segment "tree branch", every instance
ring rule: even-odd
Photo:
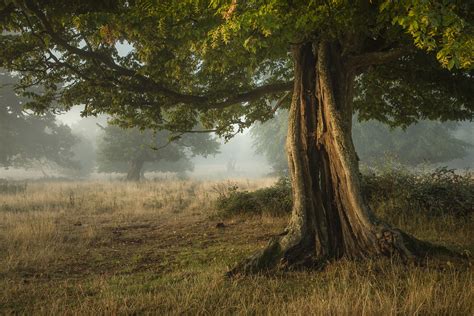
[[[287,91],[277,102],[273,108],[272,107],[271,113],[274,114],[281,106],[287,97],[290,95],[291,91]]]
[[[286,82],[280,83],[270,84],[258,87],[250,91],[232,96],[225,101],[219,102],[213,104],[211,103],[209,107],[212,108],[223,108],[230,105],[238,103],[247,102],[251,102],[257,100],[262,97],[268,94],[273,94],[292,90],[293,82]]]
[[[219,131],[216,129],[208,129],[206,130],[187,130],[179,131],[183,134],[187,134],[198,133],[196,134],[203,133],[215,133]]]
[[[407,54],[409,50],[405,48],[397,48],[387,51],[383,51],[371,52],[359,55],[348,57],[346,64],[348,68],[353,70],[357,73],[359,73],[369,66],[385,64],[396,60],[401,57]]]
[[[159,92],[166,96],[177,100],[175,101],[186,103],[193,103],[206,101],[204,97],[184,94],[169,89],[149,78],[140,74],[135,71],[122,66],[118,64],[109,56],[92,51],[84,50],[70,44],[56,32],[43,12],[37,7],[31,3],[27,3],[25,7],[37,17],[45,31],[55,43],[68,51],[81,57],[93,61],[98,61],[102,63],[119,74],[124,76],[136,78],[143,86],[151,86],[155,92]]]
[[[127,68],[118,64],[109,56],[95,51],[82,49],[72,45],[55,31],[45,14],[35,5],[28,1],[25,8],[36,16],[44,30],[51,38],[54,43],[71,53],[88,60],[92,62],[99,62],[106,66],[120,75],[138,80],[138,85],[131,89],[136,92],[149,92],[158,93],[171,99],[174,103],[195,104],[204,104],[208,108],[223,108],[234,104],[254,101],[268,94],[272,94],[292,90],[292,82],[268,84],[263,86],[257,87],[250,91],[233,95],[222,101],[214,101],[212,96],[184,94],[170,89],[148,77],[143,75],[132,69]]]

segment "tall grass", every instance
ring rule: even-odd
[[[0,194],[0,313],[47,314],[272,314],[292,315],[413,314],[436,314],[473,315],[474,309],[473,268],[454,267],[442,271],[436,267],[410,267],[386,260],[359,262],[342,261],[328,265],[324,271],[298,271],[256,276],[230,280],[223,277],[224,272],[235,263],[267,243],[270,237],[281,232],[286,222],[285,214],[268,212],[262,214],[225,216],[215,209],[215,199],[242,191],[251,193],[274,184],[276,179],[215,182],[173,181],[135,183],[117,182],[67,182],[29,183],[24,192]],[[419,237],[468,251],[474,251],[473,218],[449,213],[434,216],[428,212],[399,212],[388,204],[379,203],[376,210],[378,214]],[[276,195],[259,193],[270,202]],[[224,226],[215,227],[217,222],[223,222]]]

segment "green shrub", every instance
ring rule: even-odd
[[[362,188],[364,196],[371,207],[376,211],[383,211],[391,214],[405,212],[420,212],[434,216],[446,214],[458,216],[468,216],[474,213],[474,178],[471,172],[458,174],[448,168],[440,168],[430,172],[410,172],[404,169],[392,169],[381,172],[364,173],[362,177]],[[281,178],[274,186],[250,192],[246,191],[239,191],[237,186],[228,187],[226,194],[221,194],[216,203],[217,210],[225,214],[255,213],[253,214],[269,213],[275,215],[285,214],[291,212],[291,187],[288,178]]]
[[[221,194],[216,201],[216,208],[221,212],[225,214],[236,214],[251,213],[258,214],[265,213],[273,215],[282,215],[291,211],[292,202],[291,195],[291,186],[287,178],[281,178],[274,186],[257,190],[252,192],[246,191],[238,191],[238,187],[235,185],[229,187],[226,194]]]
[[[364,174],[363,179],[363,191],[370,205],[375,209],[381,208],[382,206],[392,212],[421,211],[429,215],[436,215],[449,214],[459,216],[464,216],[472,214],[474,209],[474,178],[472,172],[466,172],[462,174],[458,174],[453,170],[443,167],[430,172],[424,172],[411,173],[402,169],[391,170],[381,173]]]

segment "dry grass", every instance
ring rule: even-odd
[[[286,314],[291,315],[326,314],[439,314],[470,315],[474,313],[473,269],[455,267],[443,271],[429,266],[422,268],[408,267],[385,260],[362,262],[340,262],[330,265],[323,271],[282,273],[231,280],[222,277],[227,267],[265,244],[270,236],[281,231],[285,224],[285,218],[254,217],[238,217],[225,220],[226,228],[220,229],[214,226],[220,220],[212,210],[212,201],[229,186],[235,184],[244,189],[251,190],[272,184],[275,179],[223,183],[182,181],[147,182],[138,184],[118,182],[31,183],[23,194],[0,195],[0,307],[0,313],[49,314],[246,314]],[[419,237],[474,252],[473,219],[458,220],[453,217],[429,217],[386,214],[380,209],[379,214]]]

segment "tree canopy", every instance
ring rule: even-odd
[[[29,106],[41,111],[49,107],[53,99],[67,107],[84,103],[84,114],[112,113],[122,125],[183,131],[191,129],[200,120],[206,127],[228,136],[258,120],[269,118],[273,112],[269,100],[277,99],[292,87],[293,69],[290,51],[292,46],[309,40],[336,39],[340,44],[348,62],[360,76],[357,82],[358,97],[355,106],[362,118],[373,118],[397,125],[410,123],[421,118],[440,119],[472,119],[472,95],[464,92],[472,86],[473,49],[472,7],[466,1],[355,1],[272,1],[268,2],[225,0],[201,1],[108,1],[97,3],[88,1],[50,1],[46,3],[34,1],[2,1],[0,20],[2,29],[0,62],[2,66],[20,72],[22,88],[38,83],[46,89]]]

